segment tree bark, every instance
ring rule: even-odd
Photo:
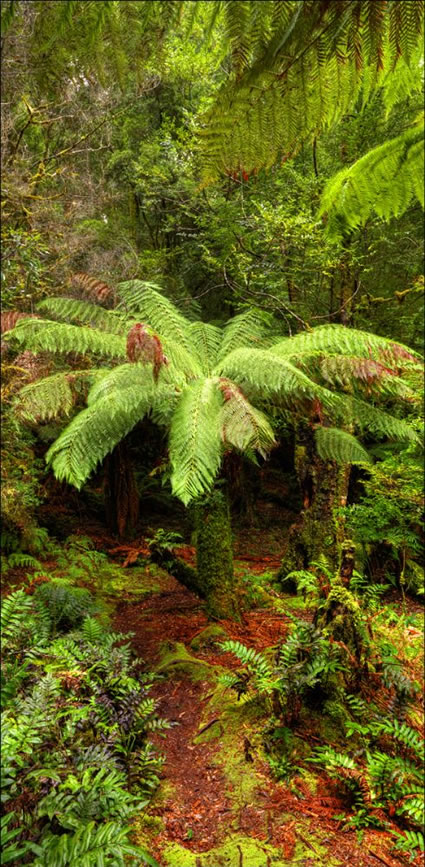
[[[234,575],[230,513],[227,495],[222,488],[216,488],[197,505],[195,511],[195,526],[197,538],[197,573],[200,592],[206,599],[208,615],[214,619],[239,619],[239,611],[240,605],[238,585]]]
[[[126,538],[134,528],[139,514],[139,498],[133,468],[126,443],[123,441],[116,446],[110,455],[106,457],[104,464],[104,492],[106,519],[108,528],[113,534],[117,534],[121,538]]]
[[[298,426],[295,448],[295,467],[303,498],[303,509],[299,519],[290,529],[288,545],[278,576],[282,583],[291,571],[307,569],[321,554],[326,556],[331,569],[335,571],[340,567],[341,547],[344,537],[344,527],[336,512],[339,507],[346,504],[350,471],[350,467],[346,465],[339,465],[332,461],[323,461],[317,453],[314,438],[314,429],[312,425],[304,424]]]

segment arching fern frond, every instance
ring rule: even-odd
[[[225,399],[221,414],[222,437],[225,444],[229,444],[243,452],[256,449],[264,458],[276,442],[273,430],[267,417],[250,403],[241,390],[233,383],[227,380],[221,380],[219,384]]]
[[[90,328],[86,326],[78,326],[46,320],[32,319],[27,319],[19,322],[9,334],[10,339],[33,351],[44,350],[58,354],[78,353],[83,354],[90,352],[100,356],[118,358],[126,358],[126,342],[124,338]]]
[[[68,415],[74,405],[76,396],[75,389],[75,383],[82,380],[88,382],[99,375],[99,371],[93,370],[80,370],[60,372],[23,387],[20,391],[15,404],[15,411],[19,417],[32,421],[45,421],[63,415]]]
[[[348,169],[344,169],[329,181],[323,193],[319,215],[327,214],[327,231],[332,238],[338,239],[364,223],[374,213],[386,220],[404,213],[415,197],[424,207],[424,126],[423,121],[398,136],[368,152]]]
[[[48,451],[46,458],[58,479],[66,481],[80,489],[97,465],[130,431],[144,416],[150,409],[153,399],[154,387],[150,390],[134,386],[120,391],[116,390],[95,402],[77,415],[65,429]]]
[[[220,466],[222,452],[221,431],[221,411],[223,399],[215,378],[198,379],[184,390],[172,419],[170,434],[170,459],[172,467],[171,481],[173,492],[186,505],[193,499],[210,490]]]
[[[189,323],[170,300],[162,294],[160,288],[153,284],[137,280],[133,280],[119,284],[119,295],[122,300],[120,308],[124,307],[131,313],[141,317],[142,321],[146,322],[165,338],[170,338],[179,342],[184,348],[190,352],[191,348],[190,336],[188,331]]]
[[[272,353],[283,358],[295,358],[303,353],[317,352],[322,353],[329,353],[367,358],[374,358],[379,361],[402,365],[406,362],[416,362],[421,361],[420,355],[407,347],[388,339],[372,333],[362,331],[338,324],[327,324],[297,334],[289,338],[276,342],[272,347]]]
[[[125,333],[127,326],[127,317],[114,311],[108,311],[101,307],[88,301],[62,297],[51,297],[42,300],[37,306],[37,310],[47,314],[60,321],[65,321],[76,324],[89,325],[101,330],[120,335]]]
[[[87,399],[87,405],[91,406],[100,400],[114,394],[118,394],[127,388],[132,388],[147,389],[152,393],[153,378],[151,365],[127,363],[119,366],[110,371],[105,370],[89,391]]]
[[[215,373],[234,379],[238,384],[251,386],[260,393],[266,395],[278,395],[281,400],[290,403],[306,398],[310,400],[317,398],[321,400],[325,406],[332,406],[334,398],[331,391],[316,383],[308,376],[288,360],[280,357],[270,350],[252,349],[237,349],[229,354],[216,366]]]
[[[322,460],[329,460],[344,464],[367,463],[373,463],[371,457],[355,437],[345,431],[335,428],[318,427],[315,431],[315,435],[317,450],[319,455]]]
[[[394,440],[412,442],[419,442],[418,436],[414,429],[404,420],[383,411],[367,402],[354,397],[345,397],[338,394],[334,407],[334,417],[344,425],[355,425],[362,431],[367,431],[379,437],[383,436]]]

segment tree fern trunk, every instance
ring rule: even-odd
[[[222,489],[215,489],[196,506],[195,523],[197,538],[197,570],[200,589],[206,598],[208,615],[214,618],[222,618],[239,619],[239,595],[233,569],[232,541],[229,506],[227,496]]]
[[[104,490],[106,518],[108,529],[121,538],[127,537],[135,526],[139,511],[139,498],[133,469],[127,446],[124,441],[116,446],[111,454],[106,457],[104,464]]]
[[[312,562],[317,560],[320,554],[325,555],[334,571],[338,569],[341,553],[341,545],[344,538],[343,521],[337,517],[337,509],[346,503],[350,471],[350,467],[321,459],[317,453],[314,440],[314,428],[308,425],[299,425],[297,432],[295,450],[295,467],[303,498],[303,509],[299,519],[290,529],[287,549],[278,576],[283,582],[288,573],[295,570],[306,569]]]

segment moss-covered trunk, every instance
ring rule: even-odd
[[[195,512],[195,525],[197,541],[197,572],[200,591],[207,601],[207,612],[209,617],[239,619],[239,594],[236,580],[234,575],[230,513],[227,495],[223,487],[216,489],[197,504]]]
[[[288,545],[278,576],[282,582],[291,571],[305,569],[322,554],[326,556],[332,569],[336,570],[339,568],[344,531],[342,520],[337,514],[338,507],[346,504],[350,471],[350,466],[340,465],[333,461],[323,461],[316,451],[313,425],[302,424],[298,426],[295,448],[295,466],[303,500],[303,509],[299,519],[290,529]]]
[[[126,538],[134,528],[138,517],[139,509],[139,499],[133,467],[126,443],[123,441],[116,446],[111,454],[105,459],[104,468],[104,492],[106,519],[109,531],[118,534],[120,538]]]

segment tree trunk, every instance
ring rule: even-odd
[[[320,554],[325,555],[331,568],[335,571],[339,568],[344,531],[342,520],[338,517],[336,512],[339,507],[346,504],[350,471],[350,467],[346,465],[339,465],[332,461],[323,461],[316,452],[313,426],[303,424],[298,427],[295,448],[295,466],[303,498],[303,509],[299,519],[290,529],[287,550],[277,577],[283,582],[288,574],[293,571],[307,569],[312,562],[317,561]]]
[[[139,498],[132,465],[127,446],[125,442],[121,442],[116,446],[111,454],[106,457],[104,464],[104,489],[106,520],[109,531],[121,538],[126,538],[134,528],[137,521],[139,510]]]
[[[197,573],[200,591],[207,601],[207,614],[214,619],[239,619],[239,609],[240,605],[238,588],[233,569],[232,541],[229,506],[227,496],[222,489],[217,488],[204,498],[202,502],[197,504],[195,514],[195,526],[197,537]]]

